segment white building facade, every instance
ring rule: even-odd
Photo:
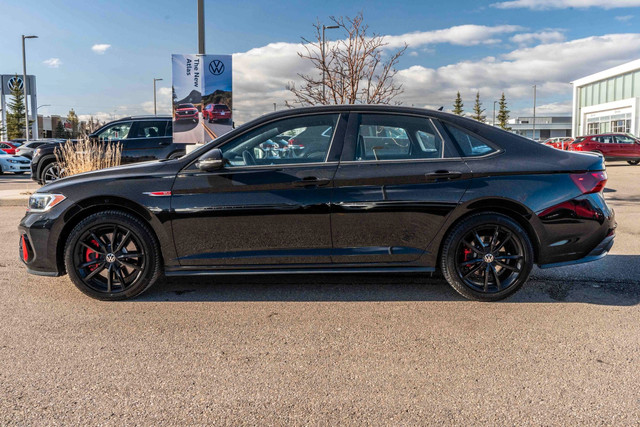
[[[577,80],[573,81],[573,109],[572,136],[578,136],[614,132],[626,132],[636,135],[640,134],[640,108],[640,59],[638,59],[607,70],[602,71]]]

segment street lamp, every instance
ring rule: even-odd
[[[157,81],[161,81],[164,79],[160,78],[153,78],[153,82],[154,100],[154,116],[157,116],[156,101],[156,83]]]
[[[22,35],[22,46],[23,68],[23,87],[25,102],[25,124],[26,142],[29,142],[29,123],[28,108],[27,85],[26,59],[25,48],[25,39],[31,39],[38,38],[38,36],[32,35],[28,36]]]
[[[326,26],[323,23],[322,30],[322,44],[321,48],[322,54],[323,76],[322,82],[323,94],[323,103],[327,102],[326,101],[326,86],[325,82],[326,76],[325,78],[326,73],[325,71],[326,67],[325,50],[325,29],[336,29],[340,28],[338,25]]]
[[[533,99],[533,132],[532,139],[536,140],[535,139],[535,125],[536,115],[535,111],[536,107],[536,92],[537,90],[536,85],[533,85],[534,94]]]

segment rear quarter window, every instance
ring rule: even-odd
[[[497,151],[497,149],[470,133],[456,126],[445,123],[442,124],[451,139],[457,144],[464,157],[477,157],[486,155]]]

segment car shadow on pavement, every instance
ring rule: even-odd
[[[277,302],[289,302],[430,301],[467,301],[453,290],[439,274],[430,275],[408,274],[320,274],[316,275],[277,275],[217,276],[190,278],[169,278],[133,301],[256,302],[272,301]],[[550,303],[554,302],[595,304],[619,306],[632,306],[640,303],[640,275],[609,278],[605,275],[588,273],[601,273],[603,265],[595,266],[599,262],[559,268],[555,274],[548,274],[551,270],[536,270],[524,287],[500,303]],[[640,267],[640,256],[620,255],[610,255],[605,259],[610,269],[634,263]]]

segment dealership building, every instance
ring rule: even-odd
[[[636,135],[640,135],[640,59],[572,81],[573,83],[573,107],[572,136],[576,136],[612,132],[628,132]]]

